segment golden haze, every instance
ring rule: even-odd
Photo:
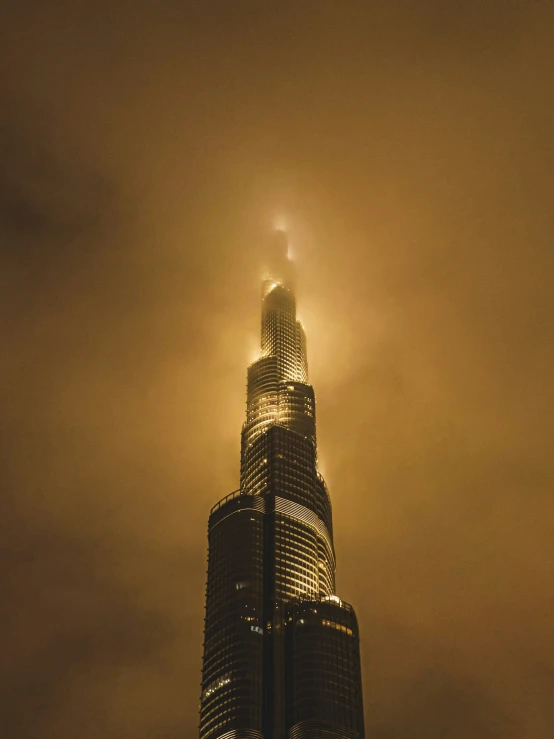
[[[368,736],[374,739],[550,739],[554,735],[552,370],[553,342],[552,90],[554,10],[551,2],[396,0],[339,4],[325,0],[298,3],[60,2],[7,4],[2,30],[1,175],[2,467],[5,485],[0,522],[3,551],[3,730],[12,739],[132,739],[194,737],[197,723],[208,510],[237,484],[246,366],[259,339],[259,244],[268,228],[286,223],[299,273],[299,308],[308,336],[310,376],[316,390],[321,463],[333,497],[340,594],[356,604],[361,626]]]

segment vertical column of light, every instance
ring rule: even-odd
[[[308,382],[307,344],[306,339],[306,335],[303,326],[297,319],[296,326],[297,356],[297,372],[299,380],[306,383]]]
[[[335,576],[336,564],[333,540],[332,513],[331,501],[326,484],[321,474],[318,472],[316,487],[317,513],[322,531],[318,541],[319,559],[319,581],[320,587],[319,592],[320,596],[327,596],[335,594]]]

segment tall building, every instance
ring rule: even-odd
[[[330,496],[317,464],[315,394],[308,377],[305,331],[296,317],[293,266],[287,255],[287,235],[277,230],[268,249],[266,274],[262,287],[261,355],[247,370],[247,415],[242,431],[240,488],[222,499],[211,510],[208,528],[209,545],[200,720],[200,739],[364,739],[358,626],[354,610],[335,594],[335,559]]]

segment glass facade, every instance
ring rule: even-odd
[[[288,735],[291,739],[323,739],[339,737],[346,739],[356,739],[363,736],[363,716],[359,654],[359,636],[356,618],[352,607],[335,597],[326,597],[310,601],[298,601],[290,603],[287,609],[285,664],[287,698],[286,704]]]
[[[364,737],[358,630],[354,610],[335,595],[335,557],[333,544],[331,500],[317,465],[315,394],[308,380],[305,333],[297,318],[292,265],[287,256],[286,235],[277,231],[269,256],[268,269],[262,288],[262,330],[260,358],[247,369],[247,414],[242,432],[240,489],[221,500],[211,511],[208,530],[209,547],[200,720],[200,739],[360,739]]]

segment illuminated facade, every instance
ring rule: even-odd
[[[200,720],[200,739],[360,739],[364,737],[358,628],[353,608],[335,596],[335,557],[333,544],[331,503],[325,482],[318,471],[314,392],[308,380],[305,332],[296,315],[293,273],[284,232],[275,232],[262,290],[262,333],[260,358],[248,368],[246,420],[242,430],[240,489],[221,500],[211,511],[208,529],[209,547]]]

